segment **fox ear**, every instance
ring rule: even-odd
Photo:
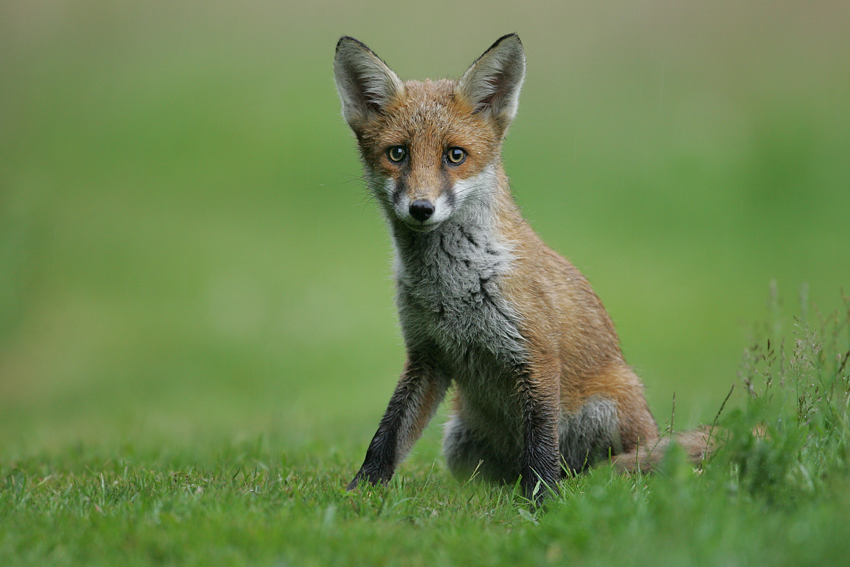
[[[461,78],[459,82],[460,93],[473,103],[476,112],[486,113],[494,119],[504,132],[516,114],[520,91],[525,75],[525,60],[524,51],[519,37],[515,34],[509,34],[500,38],[480,57],[474,62]]]
[[[342,104],[343,116],[353,130],[374,114],[380,112],[383,107],[403,92],[404,88],[401,80],[380,58],[365,45],[353,38],[345,36],[340,39],[337,45],[334,66],[336,84]]]

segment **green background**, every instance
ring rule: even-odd
[[[541,237],[586,273],[616,322],[627,358],[643,377],[658,422],[668,420],[675,391],[677,427],[710,421],[733,382],[754,324],[766,318],[772,280],[793,312],[803,283],[813,304],[824,314],[841,305],[841,291],[850,292],[850,8],[848,2],[431,2],[11,1],[0,4],[0,456],[7,459],[83,446],[176,447],[269,438],[283,454],[335,455],[356,468],[391,392],[404,357],[392,297],[389,238],[364,185],[353,139],[341,117],[331,67],[338,36],[353,35],[371,47],[404,78],[457,76],[500,35],[518,31],[525,46],[529,67],[519,112],[503,150],[515,197]],[[417,450],[436,453],[440,427],[431,427]]]

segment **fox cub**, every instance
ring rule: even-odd
[[[467,478],[474,473],[492,480],[515,481],[519,476],[525,497],[538,500],[544,491],[541,483],[552,488],[567,470],[578,471],[609,458],[620,468],[650,467],[661,451],[657,426],[645,400],[642,383],[623,359],[614,327],[604,307],[580,271],[545,245],[523,219],[511,196],[500,153],[505,134],[516,113],[525,71],[524,50],[517,34],[500,37],[458,80],[402,81],[375,53],[354,38],[344,37],[337,43],[334,70],[344,117],[357,138],[368,186],[382,209],[394,242],[396,299],[407,356],[404,369],[362,465],[349,487],[387,482],[428,423],[450,386],[455,385],[453,412],[445,427],[444,450],[448,467],[456,477]],[[675,438],[696,461],[706,452],[707,434],[699,430]]]

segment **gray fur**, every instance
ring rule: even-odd
[[[580,471],[607,457],[609,449],[614,455],[621,452],[619,437],[619,421],[616,403],[612,400],[601,396],[596,396],[586,401],[576,412],[571,414],[562,412],[559,431],[561,456],[568,469]]]
[[[497,449],[483,436],[478,434],[469,427],[460,415],[454,414],[445,425],[443,447],[447,465],[450,471],[456,478],[463,479],[469,478],[474,472],[479,478],[494,481],[512,481],[520,474],[518,454],[519,450],[519,439],[511,439],[513,446]],[[505,445],[504,435],[509,431],[503,431],[500,445]]]
[[[465,421],[462,427],[473,428],[475,438],[487,441],[500,456],[499,461],[515,461],[521,450],[521,411],[516,391],[517,373],[527,360],[527,349],[519,328],[519,316],[503,296],[499,286],[499,278],[509,272],[513,264],[512,244],[501,240],[494,223],[492,192],[496,182],[492,167],[475,177],[454,186],[456,208],[451,217],[429,232],[413,232],[394,216],[390,204],[385,211],[394,238],[398,309],[402,330],[408,349],[415,352],[425,351],[457,386]],[[452,442],[447,432],[447,455],[452,462]],[[386,191],[385,183],[378,183],[376,189]]]
[[[518,317],[511,306],[502,296],[498,284],[499,277],[509,272],[513,259],[510,243],[501,241],[494,225],[493,203],[490,195],[495,189],[494,173],[491,166],[474,178],[457,183],[451,190],[456,193],[455,208],[450,218],[429,232],[412,232],[396,215],[391,202],[379,196],[386,193],[388,180],[381,180],[375,175],[370,176],[372,192],[378,195],[393,235],[398,308],[403,332],[407,346],[435,344],[446,354],[455,359],[472,356],[475,350],[488,351],[488,358],[496,356],[513,365],[525,360],[525,349],[518,328]]]

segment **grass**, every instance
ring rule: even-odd
[[[358,463],[326,444],[290,452],[262,437],[236,444],[201,443],[179,450],[174,443],[140,449],[133,444],[106,451],[80,445],[51,454],[22,456],[0,464],[0,562],[4,565],[361,565],[538,565],[542,564],[621,565],[843,565],[850,528],[845,521],[850,505],[850,300],[845,299],[846,309],[815,324],[798,319],[791,348],[785,348],[781,333],[754,343],[742,360],[741,385],[749,401],[720,415],[716,433],[721,442],[718,452],[697,472],[675,449],[665,459],[660,474],[623,476],[606,467],[565,480],[543,510],[531,511],[515,487],[473,482],[459,484],[451,479],[432,447],[418,451],[388,486],[346,493],[343,487]]]

